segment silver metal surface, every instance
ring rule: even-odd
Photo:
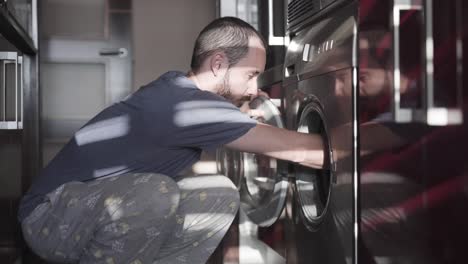
[[[314,169],[294,164],[290,167],[290,177],[293,182],[286,202],[287,218],[291,223],[287,228],[289,250],[287,256],[288,263],[352,263],[356,258],[356,214],[355,207],[357,202],[355,184],[356,170],[355,165],[353,129],[357,126],[354,122],[353,104],[357,87],[354,80],[359,62],[356,58],[357,41],[358,5],[353,2],[330,11],[329,15],[317,18],[309,26],[305,26],[292,38],[285,58],[283,83],[285,90],[284,105],[286,109],[285,118],[287,128],[301,132],[320,134],[326,143],[325,152],[325,161],[330,161],[321,169]]]
[[[240,171],[240,163],[241,161],[239,152],[225,148],[219,148],[216,152],[216,159],[217,169],[218,173],[224,175],[230,179],[234,184],[239,191],[241,185],[242,175]]]
[[[394,83],[392,109],[393,118],[396,123],[408,123],[414,121],[426,123],[433,126],[457,125],[463,123],[462,98],[461,92],[463,83],[459,82],[456,85],[457,106],[455,108],[439,107],[435,106],[435,95],[434,68],[435,50],[433,26],[434,20],[433,0],[427,0],[423,2],[420,0],[395,0],[393,8],[393,23],[394,77]],[[425,57],[424,72],[425,93],[422,94],[423,105],[419,108],[402,108],[400,99],[401,95],[400,91],[401,81],[400,46],[403,43],[399,33],[401,20],[400,13],[403,10],[414,10],[423,13],[424,20],[421,25],[421,30],[424,31],[425,38],[421,48],[424,52]],[[461,60],[462,56],[462,49],[457,48],[457,59]],[[461,72],[461,68],[457,70],[457,78],[462,79]],[[461,18],[455,18],[457,24],[460,24]],[[462,67],[460,62],[456,67]]]
[[[325,143],[325,152],[328,152],[324,164],[325,168],[319,170],[305,167],[300,165],[296,165],[295,184],[302,212],[304,216],[309,223],[314,228],[320,224],[327,211],[330,199],[333,174],[333,155],[329,147],[330,145],[327,130],[325,126],[323,112],[320,106],[316,101],[311,101],[302,112],[298,125],[298,132],[310,134],[321,134]]]
[[[437,107],[435,105],[435,96],[434,67],[435,51],[433,25],[434,21],[433,14],[434,11],[433,6],[433,0],[426,0],[425,5],[426,46],[426,65],[425,69],[426,73],[426,86],[427,90],[426,95],[426,102],[427,108],[424,122],[425,121],[429,125],[437,126],[458,125],[463,123],[462,96],[462,84],[460,81],[456,83],[456,101],[457,105],[455,108]],[[462,80],[462,64],[457,62],[457,79]],[[455,20],[456,21],[457,32],[461,23],[461,13],[457,12]],[[457,60],[462,60],[462,49],[458,47],[456,52],[457,56]],[[461,40],[458,31],[457,34],[457,45],[461,45]],[[460,5],[458,1],[456,1],[460,11]]]
[[[18,56],[19,74],[19,85],[20,85],[19,89],[20,99],[19,104],[19,108],[20,114],[19,112],[19,117],[17,120],[18,125],[18,129],[22,129],[23,127],[24,113],[24,78],[23,73],[24,69],[23,62],[23,56]]]
[[[266,70],[260,74],[257,80],[257,84],[259,89],[266,89],[270,87],[276,83],[279,83],[282,79],[282,77],[283,65],[277,65]]]
[[[268,19],[269,29],[268,44],[271,46],[288,46],[289,44],[289,38],[286,36],[275,36],[274,33],[274,23],[273,19],[274,13],[273,7],[274,8],[273,4],[273,0],[268,0]]]
[[[274,224],[280,215],[283,209],[286,196],[287,183],[287,179],[283,177],[283,173],[280,162],[278,160],[261,155],[248,153],[241,153],[240,157],[242,166],[242,181],[240,190],[241,198],[241,208],[246,214],[250,221],[262,227],[266,227]],[[267,97],[258,97],[250,103],[250,108],[262,110],[264,114],[258,121],[277,127],[284,128],[280,113],[276,106]]]
[[[400,123],[407,123],[412,121],[414,113],[413,114],[413,109],[404,109],[400,107],[401,102],[400,101],[401,76],[400,57],[400,45],[401,41],[400,36],[400,11],[405,10],[411,10],[422,11],[422,4],[420,0],[395,0],[393,8],[393,28],[394,66],[394,81],[393,98],[392,111],[393,117],[395,122]]]
[[[23,91],[22,60],[22,56],[18,56],[18,52],[0,52],[0,60],[2,63],[2,111],[3,113],[2,118],[0,121],[0,129],[5,129],[9,130],[14,129],[22,129],[23,112],[22,107],[23,109]],[[9,78],[7,72],[7,65],[13,65],[14,69],[14,80],[13,87],[8,87],[7,79]],[[10,92],[14,92],[14,98],[10,99]],[[12,109],[14,113],[8,112]]]

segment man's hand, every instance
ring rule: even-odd
[[[242,104],[240,108],[240,111],[247,114],[252,117],[256,118],[260,118],[264,116],[264,111],[257,109],[251,109],[249,105],[251,101],[260,96],[264,97],[269,98],[269,95],[265,92],[261,90],[258,90],[257,94],[251,98],[250,97],[250,101],[247,102],[247,101]]]
[[[313,168],[322,168],[324,163],[324,145],[322,137],[318,134],[307,134],[276,127],[258,122],[257,125],[241,137],[234,141],[227,144],[227,147],[235,150],[265,155],[273,158],[291,161]],[[240,106],[240,111],[246,113],[260,121],[265,114],[263,110],[250,108],[250,102],[245,102]],[[263,96],[264,92],[260,93],[257,96]]]
[[[268,94],[269,93],[264,92],[266,91],[258,90],[257,95],[255,95],[252,99],[252,100],[256,98],[257,97],[262,96],[268,98],[270,98]]]
[[[263,117],[265,113],[264,112],[263,110],[257,109],[251,109],[249,105],[250,102],[245,102],[241,105],[240,110],[240,111],[247,114],[252,117],[257,118]]]

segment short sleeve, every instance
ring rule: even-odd
[[[190,147],[199,148],[205,150],[213,149],[226,144],[235,140],[242,136],[258,123],[239,110],[239,109],[229,102],[216,96],[199,96],[194,100],[180,102],[174,107],[173,126],[173,134],[168,137],[172,146],[179,147]]]

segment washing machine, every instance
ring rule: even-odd
[[[466,17],[468,6],[463,1],[405,0],[289,0],[288,5],[288,34],[291,40],[285,59],[283,75],[285,118],[286,127],[300,132],[322,134],[325,145],[324,169],[317,170],[291,164],[288,171],[290,182],[285,208],[288,224],[285,232],[288,243],[287,263],[466,263],[463,243],[468,235],[466,221],[468,174],[463,157],[467,156],[466,123],[466,93],[468,87],[464,78],[468,63],[465,55],[467,50]]]
[[[288,222],[286,233],[288,244],[287,263],[355,263],[357,236],[356,220],[357,204],[357,189],[358,181],[356,167],[356,97],[355,93],[357,68],[355,62],[355,49],[357,34],[357,5],[332,6],[333,10],[322,17],[320,8],[325,5],[319,1],[292,1],[289,6],[289,32],[292,39],[287,51],[283,70],[284,104],[286,111],[285,121],[288,129],[304,133],[318,134],[322,136],[325,149],[323,169],[314,169],[295,164],[289,164],[290,183],[286,205],[286,211]],[[313,23],[301,27],[294,19],[297,10],[309,10],[309,18],[314,18]]]
[[[238,217],[228,233],[223,243],[224,253],[223,263],[256,264],[279,264],[286,263],[285,217],[284,208],[288,183],[288,163],[261,155],[236,151],[221,147],[217,152],[217,160],[218,172],[229,177],[239,190],[241,202]],[[284,118],[285,114],[283,104],[283,92],[281,83],[283,66],[279,65],[264,72],[258,77],[259,88],[268,93],[269,97],[259,96],[250,102],[250,108],[262,110],[264,114],[257,121],[285,129]]]

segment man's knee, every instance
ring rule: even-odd
[[[143,174],[134,174],[134,178],[133,183],[134,186],[141,186],[140,191],[142,195],[149,195],[154,193],[158,194],[163,195],[170,193],[178,193],[179,189],[177,183],[173,179],[168,176],[162,174],[150,173]]]
[[[125,206],[132,211],[131,208],[137,211],[146,212],[147,215],[154,211],[154,216],[169,216],[175,213],[179,204],[180,194],[179,188],[176,182],[171,178],[161,174],[147,173],[145,174],[137,174],[133,175],[134,179],[133,181],[134,193],[133,197],[128,197],[125,202]]]
[[[221,205],[214,207],[218,210],[224,210],[228,209],[229,213],[236,213],[238,209],[240,200],[238,191],[234,184],[227,177],[219,175],[214,175],[210,176],[201,176],[187,177],[177,182],[178,185],[181,192],[181,203],[190,203],[195,205],[199,205],[203,207],[213,207],[213,205]]]

